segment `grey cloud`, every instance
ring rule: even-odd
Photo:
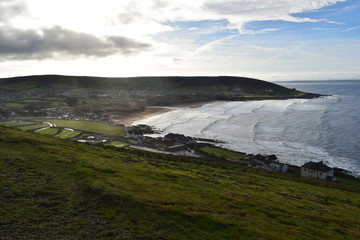
[[[137,52],[139,50],[146,49],[150,47],[150,44],[146,43],[137,42],[127,38],[118,36],[111,36],[113,37],[108,37],[108,41],[114,43],[117,47],[121,49],[124,54],[126,54],[130,55]]]
[[[133,23],[142,18],[142,16],[139,12],[133,11],[129,11],[131,12],[126,12],[120,13],[118,17],[119,21],[123,24],[129,24]]]
[[[278,19],[283,20],[282,17],[296,13],[312,11],[317,11],[323,7],[328,6],[342,0],[328,0],[324,1],[320,0],[306,0],[302,1],[292,0],[274,0],[270,1],[256,0],[240,0],[236,1],[232,0],[228,0],[226,1],[214,1],[216,2],[209,1],[204,4],[204,8],[216,13],[224,15],[237,15],[241,14],[250,15],[265,15],[269,19]],[[304,18],[300,20],[307,21],[308,18]],[[299,20],[301,18],[295,18]],[[255,20],[258,18],[256,16]]]
[[[162,8],[166,7],[170,4],[169,3],[162,0],[155,0],[153,1],[153,5],[152,7],[154,11],[155,9],[155,11]]]
[[[118,19],[121,24],[125,24],[125,25],[134,23],[145,18],[145,17],[141,11],[138,6],[138,2],[136,1],[130,1],[126,6],[122,12],[118,15]],[[167,1],[161,0],[153,0],[151,8],[154,14],[158,14],[156,13],[161,9],[165,8],[170,5]]]
[[[90,34],[76,32],[56,26],[56,27],[49,28],[38,30],[24,30],[8,28],[4,28],[0,29],[0,56],[4,59],[41,59],[55,57],[71,58],[84,56],[91,57],[103,57],[120,53],[126,55],[131,55],[148,49],[151,45],[146,43],[142,43],[125,37],[117,36],[112,36],[102,39]]]
[[[273,2],[270,4],[266,4],[265,2],[261,2],[252,0],[243,0],[245,1],[235,2],[234,1],[219,3],[213,3],[209,2],[205,3],[204,7],[212,11],[216,12],[220,14],[229,15],[245,13],[248,14],[252,13],[265,12],[273,11],[275,9],[281,9],[285,7],[283,2],[281,5],[277,2]]]
[[[27,8],[26,9],[26,5],[21,1],[9,0],[0,0],[0,23],[5,23],[12,18],[17,15],[19,15],[25,13]]]
[[[140,13],[138,9],[137,4],[135,1],[130,1],[125,8],[125,10],[118,15],[118,17],[119,21],[123,24],[130,24],[134,22],[135,22],[143,17],[141,13]]]

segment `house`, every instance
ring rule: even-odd
[[[332,181],[335,181],[335,179],[333,175],[333,169],[326,165],[321,161],[322,162],[314,162],[310,161],[301,166],[301,176],[304,177],[313,178],[324,179]]]
[[[186,144],[193,144],[195,141],[190,137],[186,137],[185,135],[179,134],[170,133],[164,136],[165,141],[170,142],[176,142]]]
[[[140,137],[142,138],[144,134],[150,134],[154,133],[153,129],[149,126],[141,124],[141,125],[132,126],[128,126],[127,129],[127,136],[130,137],[136,138]]]
[[[267,170],[276,172],[280,172],[284,173],[287,172],[288,168],[289,167],[285,164],[283,164],[275,160],[273,161],[269,164],[264,161],[256,159],[253,159],[248,165],[249,167],[266,169]]]

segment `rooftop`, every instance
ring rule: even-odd
[[[313,162],[311,161],[306,163],[305,164],[301,166],[308,169],[310,169],[323,172],[328,172],[332,170],[333,169],[324,164],[323,164],[322,160],[321,162]]]

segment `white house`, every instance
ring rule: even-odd
[[[334,181],[335,179],[333,176],[333,169],[324,164],[321,160],[321,162],[314,162],[310,161],[301,166],[301,176],[305,177],[312,178],[324,179]]]

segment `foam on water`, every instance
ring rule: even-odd
[[[162,136],[170,132],[184,134],[188,136],[215,139],[225,142],[222,146],[233,150],[256,154],[276,154],[280,161],[296,165],[301,165],[308,161],[323,161],[334,167],[338,167],[350,170],[356,175],[360,175],[360,163],[352,159],[335,155],[330,153],[325,149],[332,144],[327,133],[331,127],[326,121],[330,106],[340,101],[340,96],[332,96],[323,98],[307,100],[301,99],[252,101],[244,102],[217,102],[208,104],[195,108],[184,108],[165,113],[135,122],[134,124],[146,124],[162,130]]]

